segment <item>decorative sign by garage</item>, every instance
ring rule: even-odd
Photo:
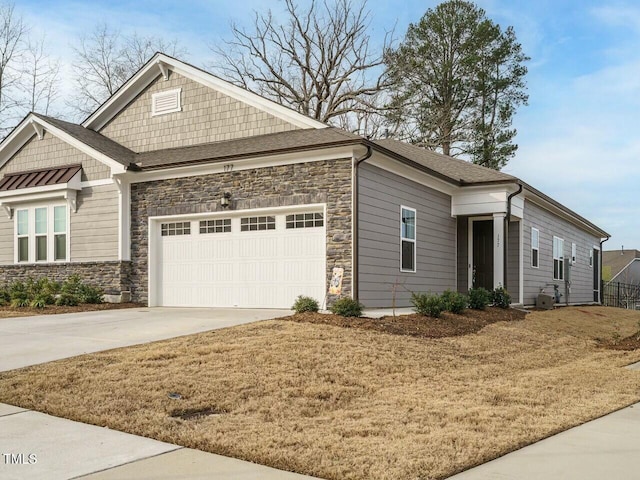
[[[330,283],[329,290],[329,294],[335,295],[339,295],[341,294],[343,274],[344,274],[344,268],[334,267],[333,270],[332,277]]]

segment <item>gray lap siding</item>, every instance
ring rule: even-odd
[[[326,203],[327,209],[326,227],[327,265],[327,281],[334,266],[344,268],[343,295],[351,295],[351,159],[344,159],[279,166],[131,184],[131,221],[132,297],[133,301],[148,302],[148,218],[155,216],[196,214],[221,211],[220,199],[223,192],[230,192],[232,196],[232,210],[276,207],[318,203]]]
[[[589,267],[589,254],[594,246],[599,246],[600,239],[526,199],[525,204],[523,224],[524,301],[524,305],[534,305],[541,288],[546,287],[546,292],[553,294],[553,286],[547,285],[558,284],[562,294],[561,303],[565,303],[567,294],[564,281],[553,280],[553,236],[564,239],[565,279],[567,269],[571,268],[571,282],[570,303],[593,303],[593,267]],[[539,229],[539,268],[532,268],[531,227]],[[576,265],[567,266],[571,259],[571,243],[576,243],[577,249]]]
[[[358,220],[359,244],[359,300],[367,307],[390,307],[393,302],[393,289],[396,284],[396,306],[409,306],[411,292],[439,292],[456,287],[456,220],[451,217],[451,198],[447,195],[364,162],[359,169],[359,216]],[[400,272],[400,205],[416,209],[416,273]]]

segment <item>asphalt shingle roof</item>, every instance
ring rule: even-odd
[[[604,251],[603,254],[602,261],[603,267],[610,267],[611,279],[617,275],[632,261],[637,258],[640,258],[640,251],[631,249],[632,250],[622,250]]]

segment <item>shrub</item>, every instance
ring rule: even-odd
[[[34,308],[43,309],[49,304],[48,299],[43,295],[38,295],[30,302],[30,306]]]
[[[100,288],[87,285],[83,285],[81,289],[81,293],[79,298],[81,303],[94,304],[99,304],[103,302],[103,297],[104,291]]]
[[[507,290],[502,287],[498,287],[492,291],[491,296],[491,300],[494,306],[505,309],[510,307],[511,302],[511,298]]]
[[[27,288],[23,282],[18,280],[10,284],[8,289],[10,297],[11,303],[13,306],[14,300],[28,300],[28,295]]]
[[[481,287],[469,290],[469,296],[468,294],[469,303],[469,307],[473,309],[480,310],[484,310],[491,301],[491,296],[489,291]]]
[[[444,310],[449,311],[454,314],[458,314],[465,310],[468,304],[468,300],[467,296],[456,291],[446,290],[440,297],[443,304]]]
[[[412,292],[411,301],[416,312],[421,315],[427,315],[435,318],[439,317],[441,313],[445,308],[444,303],[441,296],[423,293],[418,293]]]
[[[349,297],[342,297],[333,303],[330,308],[330,311],[335,314],[345,317],[360,317],[362,314],[362,310],[364,306],[355,300]]]
[[[29,300],[25,297],[26,298],[13,298],[11,301],[11,307],[16,308],[26,307],[30,304]]]
[[[6,305],[10,304],[11,300],[11,296],[9,291],[9,287],[10,286],[6,285],[0,288],[0,305]]]
[[[71,296],[76,297],[76,305],[79,303],[91,303],[93,304],[102,303],[103,290],[98,287],[94,287],[83,283],[78,275],[72,275],[66,279],[60,288],[61,294],[65,294]],[[62,305],[71,305],[66,303]]]
[[[296,313],[311,312],[318,312],[319,308],[318,302],[313,298],[306,296],[299,295],[293,304],[292,308]]]
[[[61,293],[59,297],[55,301],[55,305],[60,306],[75,306],[79,304],[79,298],[75,295],[67,293]]]

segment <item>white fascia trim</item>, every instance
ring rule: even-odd
[[[247,104],[255,107],[293,124],[300,128],[327,128],[327,125],[258,95],[243,89],[201,70],[177,60],[158,53],[117,92],[110,98],[83,123],[84,126],[98,131],[134,98],[159,76],[162,75],[158,69],[159,64],[164,69],[172,70],[179,74]]]
[[[576,226],[582,230],[592,234],[596,237],[601,238],[601,232],[595,230],[590,226],[580,220],[563,209],[562,209],[542,198],[533,192],[530,191],[525,188],[523,191],[525,200],[527,200],[548,211],[562,218]]]
[[[167,168],[158,170],[143,172],[128,171],[125,177],[129,183],[137,183],[210,174],[224,173],[252,169],[330,160],[352,159],[354,146],[329,148],[316,152],[295,152],[286,154],[252,157],[207,163]]]
[[[85,181],[82,181],[80,184],[81,188],[88,188],[100,186],[110,185],[114,183],[113,179],[111,178],[107,178],[103,179]]]

